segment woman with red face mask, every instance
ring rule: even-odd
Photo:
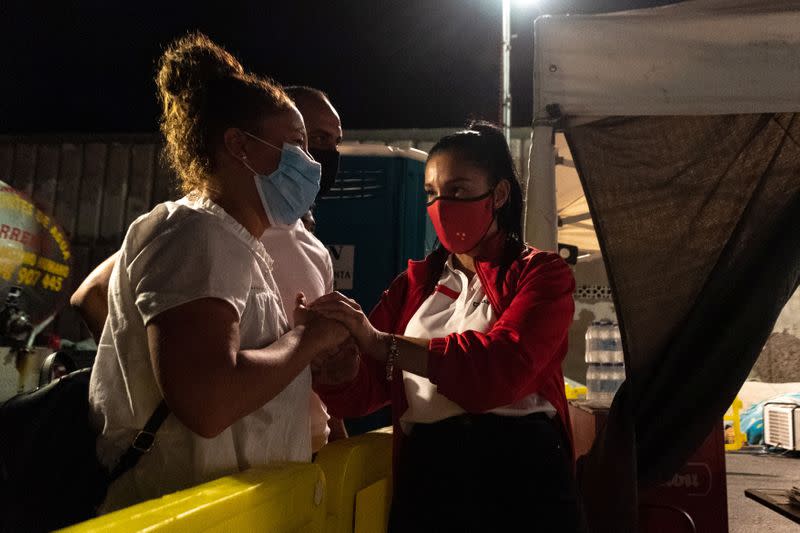
[[[521,189],[507,143],[498,127],[478,122],[467,129],[442,138],[431,150],[424,170],[429,213],[442,246],[421,261],[410,261],[408,268],[392,283],[368,319],[355,302],[337,293],[321,297],[310,308],[345,325],[358,342],[362,354],[354,380],[318,388],[333,414],[344,417],[361,416],[391,402],[394,422],[394,493],[390,524],[391,531],[576,531],[581,523],[574,485],[571,435],[561,365],[567,350],[567,331],[572,321],[574,280],[568,265],[556,254],[529,248],[521,239],[523,201]]]

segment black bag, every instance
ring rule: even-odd
[[[0,532],[49,531],[95,517],[97,507],[103,500],[110,483],[136,464],[141,456],[153,446],[155,433],[170,412],[163,400],[113,471],[109,473],[97,460],[95,452],[96,433],[90,428],[88,394],[91,369],[87,368],[76,371],[32,392],[15,396],[0,406]]]

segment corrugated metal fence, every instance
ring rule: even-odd
[[[160,156],[161,142],[159,136],[150,134],[76,135],[65,134],[45,136],[0,136],[0,179],[31,197],[41,209],[55,218],[70,238],[73,252],[72,274],[67,293],[71,294],[77,286],[94,267],[118,249],[130,223],[158,203],[178,197],[172,171],[163,165]],[[346,132],[347,142],[379,143],[406,148],[416,148],[426,151],[442,136],[456,129],[436,129],[388,130],[352,130]],[[79,340],[90,335],[76,313],[68,308],[61,312],[54,325],[55,332],[65,338]],[[527,175],[527,155],[530,147],[529,128],[514,128],[512,132],[511,150],[523,177]]]

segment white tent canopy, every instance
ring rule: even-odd
[[[557,133],[555,137],[556,162],[555,167],[556,199],[558,221],[558,242],[571,245],[578,246],[580,257],[585,257],[586,253],[594,255],[599,253],[599,246],[590,214],[588,205],[565,138],[563,134]]]
[[[566,116],[645,115],[682,115],[786,112],[796,109],[800,76],[800,1],[705,1],[699,0],[665,7],[596,16],[540,17],[535,24],[535,97],[537,116],[550,104],[558,104]]]
[[[556,106],[567,120],[587,120],[607,116],[699,115],[786,112],[795,111],[800,97],[800,0],[697,0],[664,7],[601,15],[540,17],[535,23],[534,94],[534,139],[532,143],[526,219],[526,239],[539,248],[554,249],[556,241],[578,245],[583,251],[599,249],[590,220],[583,220],[588,211],[585,199],[579,199],[580,183],[563,136],[553,133],[550,106]],[[556,234],[558,218],[565,222]]]

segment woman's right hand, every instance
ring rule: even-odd
[[[356,341],[361,352],[367,354],[380,361],[385,361],[387,354],[386,334],[379,331],[373,327],[357,302],[337,292],[335,292],[319,298],[308,307],[313,313],[317,313],[327,318],[332,319],[344,324]]]

